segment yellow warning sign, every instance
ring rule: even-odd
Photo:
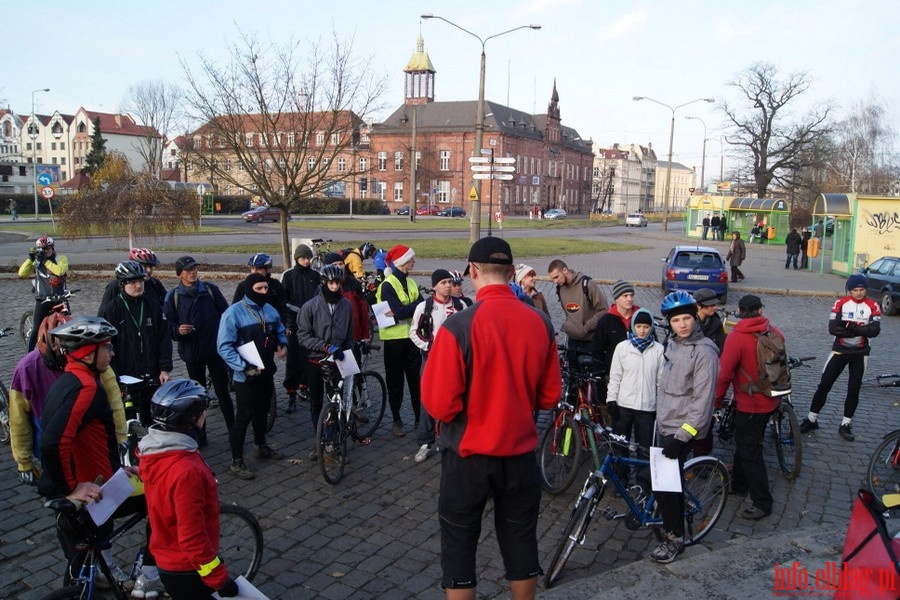
[[[468,196],[469,200],[473,201],[477,201],[478,199],[478,194],[477,194],[475,186],[473,185]]]

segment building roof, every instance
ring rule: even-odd
[[[434,74],[436,71],[428,55],[424,49],[424,40],[420,32],[420,34],[417,39],[416,51],[412,56],[404,70],[404,72],[417,72],[426,71]]]
[[[160,137],[160,135],[153,127],[138,125],[130,115],[118,113],[104,113],[92,111],[83,108],[81,109],[92,123],[99,117],[100,123],[100,132],[105,134],[137,136],[144,137]]]
[[[80,170],[77,170],[75,176],[59,185],[64,189],[71,189],[76,190],[80,189],[88,184],[91,178]]]
[[[671,163],[672,169],[679,169],[693,172],[694,169],[683,164],[674,161]],[[657,168],[662,169],[668,169],[669,162],[665,160],[657,160]]]

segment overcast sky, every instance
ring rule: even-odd
[[[225,57],[226,40],[235,40],[238,29],[278,41],[328,39],[333,31],[343,38],[355,37],[355,52],[387,76],[390,111],[403,101],[403,69],[414,50],[420,28],[436,72],[436,100],[471,100],[477,97],[480,42],[440,20],[419,21],[422,13],[435,13],[483,37],[535,22],[543,29],[518,31],[487,41],[487,99],[530,112],[545,113],[555,78],[563,122],[600,146],[652,142],[661,159],[667,152],[671,111],[649,102],[633,102],[633,95],[648,96],[673,107],[700,97],[736,100],[734,90],[727,85],[739,71],[758,61],[772,62],[784,73],[807,70],[814,81],[801,108],[828,101],[844,108],[875,93],[889,110],[890,124],[900,131],[900,25],[900,3],[896,0],[701,0],[612,2],[608,0],[420,1],[190,0],[52,2],[48,0],[29,0],[26,10],[17,12],[17,24],[4,28],[5,58],[0,84],[0,100],[19,114],[31,112],[32,90],[49,87],[51,92],[35,94],[37,112],[75,112],[79,107],[113,113],[122,105],[129,85],[160,78],[183,84],[179,55],[192,63],[199,50],[211,57]],[[722,117],[714,104],[698,103],[676,111],[674,160],[700,168],[704,125],[685,118],[686,114],[703,118],[708,130],[707,173],[718,171]]]

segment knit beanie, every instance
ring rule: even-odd
[[[335,252],[328,252],[323,258],[323,265],[330,265],[339,262],[343,262],[343,259],[341,255]]]
[[[436,286],[440,282],[447,279],[452,279],[452,276],[448,270],[444,269],[437,269],[432,273],[431,277],[432,287]]]
[[[854,274],[849,276],[846,283],[846,289],[848,292],[854,289],[859,287],[866,288],[868,287],[867,282],[867,278],[860,274]]]
[[[634,288],[631,283],[623,280],[617,280],[613,285],[613,291],[612,295],[614,300],[623,294],[628,293],[634,294]]]
[[[294,259],[296,260],[299,258],[307,258],[311,259],[313,257],[313,253],[311,248],[305,244],[300,243],[295,249],[294,252]]]
[[[526,264],[520,264],[516,266],[515,277],[515,282],[521,285],[522,280],[530,273],[535,272],[536,274],[536,270],[532,267]]]
[[[387,258],[393,265],[398,267],[406,264],[416,257],[414,250],[407,246],[399,244],[389,250],[387,254]]]
[[[651,313],[645,309],[639,309],[635,314],[632,320],[633,325],[643,324],[652,326],[653,322]]]

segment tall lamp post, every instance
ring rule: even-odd
[[[34,205],[35,213],[35,221],[39,220],[39,205],[37,187],[37,178],[36,141],[39,134],[39,130],[36,119],[35,110],[35,94],[39,92],[49,92],[50,88],[43,88],[32,91],[32,107],[31,116],[29,124],[29,136],[32,140],[32,160],[33,182]]]
[[[664,211],[662,225],[662,231],[668,231],[668,218],[670,202],[670,186],[673,151],[673,147],[675,120],[675,113],[678,109],[700,101],[711,103],[715,102],[715,98],[698,98],[682,104],[673,107],[669,105],[652,98],[643,96],[634,96],[633,101],[647,100],[664,107],[670,110],[672,114],[671,120],[667,170],[664,201]]]
[[[537,24],[523,25],[482,38],[474,33],[447,19],[430,13],[420,15],[422,19],[438,19],[476,38],[483,45],[480,60],[480,70],[478,98],[476,112],[475,137],[472,155],[479,156],[483,147],[483,138],[485,107],[485,100],[484,96],[485,88],[486,61],[485,46],[488,40],[522,29],[530,29],[537,30],[541,29],[541,25]],[[478,199],[473,201],[470,222],[470,237],[469,241],[473,243],[480,239],[481,219],[481,180],[474,180],[474,185]],[[489,180],[489,185],[492,185],[492,180]]]
[[[686,116],[685,120],[698,120],[703,126],[704,132],[702,150],[701,176],[700,185],[701,192],[704,193],[705,179],[706,142],[707,140],[707,127],[705,121],[701,118],[693,116]]]

